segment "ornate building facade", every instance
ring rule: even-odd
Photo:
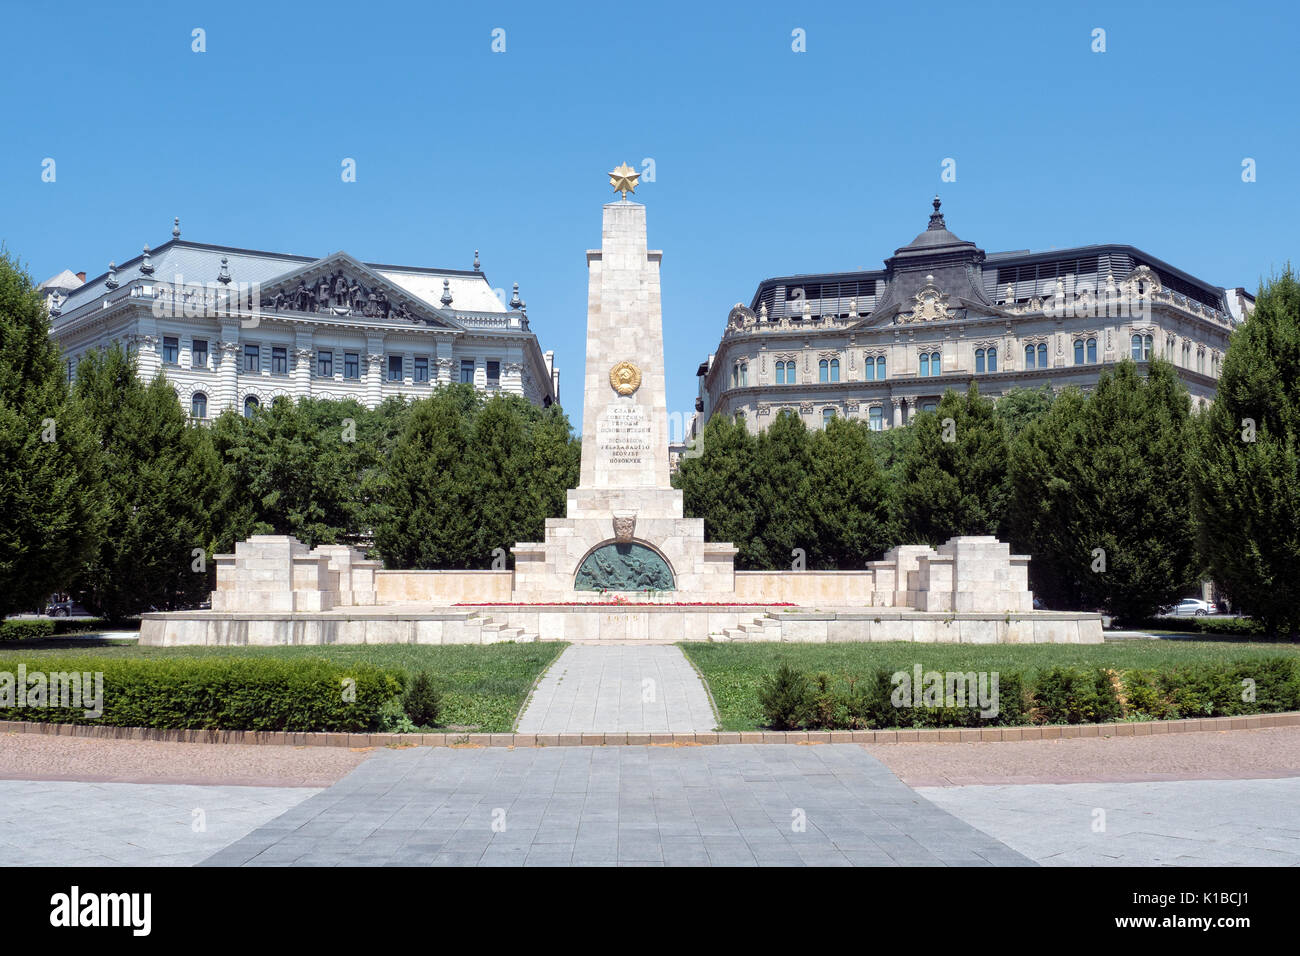
[[[482,272],[476,251],[472,270],[448,270],[363,263],[342,251],[320,259],[182,241],[177,224],[169,241],[70,289],[67,272],[43,285],[51,315],[52,336],[63,349],[71,378],[80,355],[118,340],[136,353],[139,374],[147,381],[162,370],[193,419],[208,420],[231,407],[249,414],[278,396],[356,399],[373,408],[389,396],[424,396],[439,384],[464,382],[486,392],[514,393],[542,406],[559,400],[559,374],[551,352],[541,351],[516,285],[509,304]]]
[[[793,410],[811,427],[821,427],[835,415],[864,419],[876,430],[904,425],[916,412],[936,407],[944,391],[977,382],[980,392],[993,398],[1019,387],[1093,387],[1103,369],[1129,357],[1141,363],[1158,356],[1173,362],[1198,407],[1211,402],[1231,330],[1254,302],[1214,286],[1128,245],[1095,245],[1036,253],[1024,251],[989,254],[948,231],[937,196],[927,229],[884,262],[884,270],[772,278],[761,282],[749,305],[732,308],[718,350],[699,366],[695,431],[715,412],[743,419],[752,431],[762,430],[781,410]]]

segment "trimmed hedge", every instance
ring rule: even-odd
[[[49,637],[55,633],[55,622],[47,619],[13,619],[9,620],[0,620],[0,642],[34,639]]]
[[[1159,630],[1189,633],[1201,633],[1250,637],[1264,636],[1270,634],[1262,623],[1251,618],[1221,618],[1207,616],[1203,617],[1169,618],[1153,618],[1141,623],[1138,630]]]
[[[59,655],[0,662],[0,719],[10,720],[173,729],[366,732],[383,728],[382,707],[402,692],[406,675],[365,664],[347,666],[319,659],[233,658],[114,659],[103,657],[72,657]],[[98,718],[87,717],[83,708],[13,706],[18,664],[25,665],[30,693],[32,673],[98,673],[103,674],[103,714]],[[349,680],[355,683],[346,695]]]
[[[1071,724],[1257,714],[1300,710],[1300,658],[1282,657],[1221,664],[1196,664],[1163,671],[1057,667],[1047,668],[1028,679],[1018,673],[998,672],[997,714],[986,716],[968,699],[969,706],[950,706],[947,684],[940,695],[908,697],[890,671],[882,668],[865,678],[851,676],[835,678],[823,673],[810,678],[785,662],[762,682],[759,695],[768,727],[779,730],[812,729],[816,730],[1006,726],[1032,724]]]
[[[114,621],[104,618],[77,619],[59,618],[53,621],[55,635],[73,634],[109,630],[139,630],[140,624],[140,619],[130,619],[123,621]]]

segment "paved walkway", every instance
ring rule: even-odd
[[[196,864],[317,793],[320,789],[228,786],[208,786],[0,780],[0,866],[187,866]]]
[[[740,745],[684,748],[653,747],[476,749],[425,748],[377,753],[343,780],[210,857],[207,865],[1029,865],[1031,861],[920,797],[859,746]]]
[[[669,732],[712,731],[717,722],[704,685],[680,649],[670,645],[605,645],[573,644],[564,650],[540,681],[519,722],[518,733]]]
[[[1300,803],[1300,777],[1276,779],[1205,780],[1147,783],[1110,783],[922,788],[917,791],[939,806],[1043,865],[1082,866],[1300,866],[1300,821],[1295,812]]]

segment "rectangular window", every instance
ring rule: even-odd
[[[287,349],[284,347],[273,347],[272,351],[271,370],[273,374],[287,374]]]
[[[881,406],[872,406],[869,410],[869,426],[871,431],[883,431],[883,414]]]
[[[196,369],[206,369],[208,366],[208,344],[206,340],[192,340],[192,367]]]
[[[320,350],[317,354],[318,366],[317,371],[318,377],[331,378],[333,374],[333,356],[331,350]]]
[[[418,383],[425,383],[429,381],[429,373],[428,358],[423,356],[418,356],[414,358],[414,381]]]
[[[359,379],[359,357],[358,353],[345,353],[344,358],[344,379]]]
[[[462,359],[460,363],[460,382],[466,384],[474,384],[474,377],[475,365],[473,359]]]
[[[489,388],[498,388],[500,384],[500,365],[499,361],[486,361],[486,380]]]
[[[163,336],[163,349],[162,360],[164,364],[174,365],[178,364],[179,356],[179,341],[177,337]]]
[[[256,372],[260,371],[260,353],[259,346],[255,345],[245,345],[244,352],[244,371],[249,372]]]
[[[398,382],[402,381],[403,375],[403,358],[400,356],[388,356],[388,370],[387,377],[390,382]]]

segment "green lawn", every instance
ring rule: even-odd
[[[1230,640],[1123,641],[1093,645],[997,645],[890,643],[794,644],[782,643],[723,644],[690,642],[679,645],[706,680],[719,712],[722,730],[732,731],[760,729],[764,719],[758,696],[759,681],[785,660],[809,674],[824,672],[834,675],[867,675],[879,668],[910,671],[917,662],[926,670],[951,671],[1019,671],[1028,676],[1037,670],[1057,665],[1085,667],[1107,666],[1117,669],[1173,667],[1182,664],[1300,655],[1300,644]]]
[[[132,641],[106,641],[71,638],[55,638],[0,645],[0,670],[13,670],[25,657],[65,655],[146,658],[211,657],[314,657],[342,663],[364,662],[411,672],[427,670],[443,690],[444,709],[441,724],[449,728],[489,732],[511,732],[518,712],[537,679],[566,645],[558,642],[484,645],[345,645],[281,647],[139,647]]]

